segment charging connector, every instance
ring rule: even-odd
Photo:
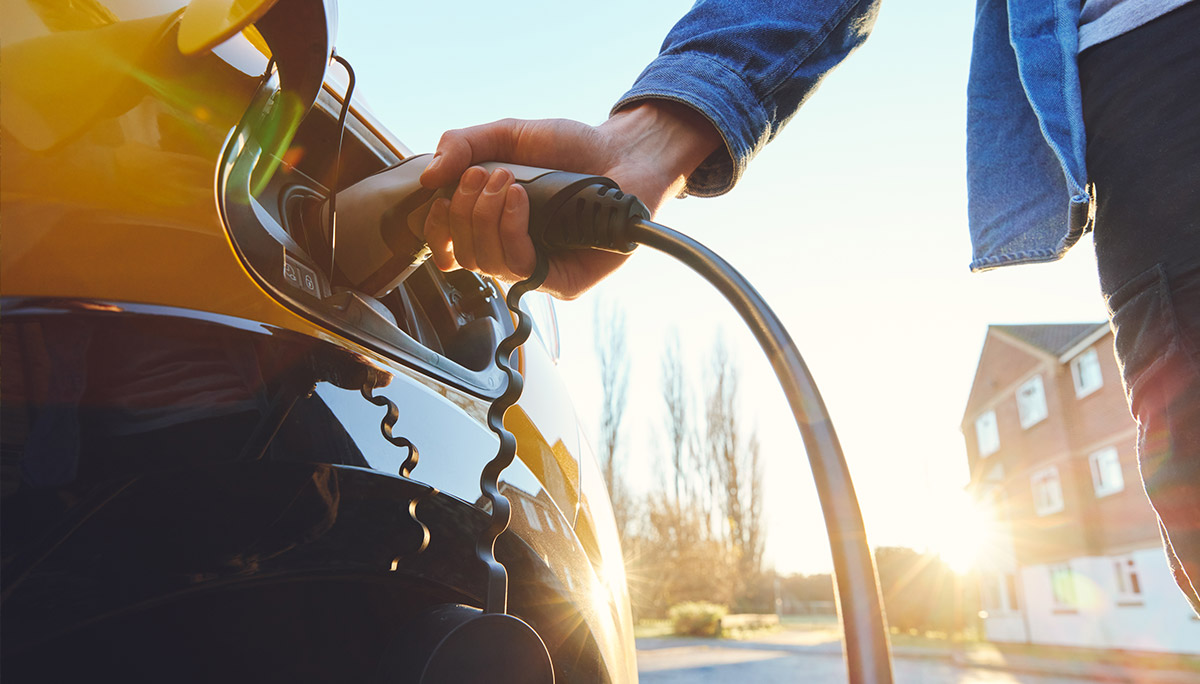
[[[552,172],[524,185],[530,199],[530,236],[536,246],[549,250],[578,249],[594,249],[625,254],[632,253],[638,244],[628,236],[634,220],[648,220],[651,214],[644,204],[634,196],[622,192],[612,180],[602,177]],[[579,176],[574,182],[563,175]]]
[[[420,176],[433,158],[428,154],[411,157],[338,193],[338,223],[337,250],[333,273],[342,284],[377,298],[391,291],[431,255],[421,236],[423,224],[434,199],[449,196],[450,190],[431,190],[420,185]],[[633,218],[649,219],[650,212],[636,197],[621,192],[614,181],[605,177],[510,164],[488,163],[480,165],[489,173],[502,166],[513,173],[515,181],[525,187],[530,206],[530,236],[539,248],[552,250],[593,248],[629,254],[636,246],[625,234]],[[321,212],[326,240],[331,239],[331,222],[324,205]]]

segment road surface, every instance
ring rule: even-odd
[[[812,644],[651,638],[638,640],[638,669],[641,684],[777,684],[799,682],[819,684],[847,682],[839,644],[822,643]],[[1081,684],[1079,677],[1058,677],[956,665],[943,658],[896,658],[893,664],[896,683],[948,684]]]

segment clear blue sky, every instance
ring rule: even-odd
[[[872,38],[828,79],[783,133],[755,161],[740,185],[721,199],[689,199],[668,204],[658,219],[707,243],[743,271],[783,318],[821,386],[851,465],[873,543],[937,548],[956,531],[943,528],[966,477],[965,453],[958,425],[988,323],[1103,321],[1090,241],[1084,240],[1064,262],[971,275],[965,219],[964,112],[973,2],[885,2]],[[361,92],[383,122],[415,151],[431,151],[443,130],[508,117],[567,117],[597,124],[655,53],[666,31],[691,3],[682,1],[578,3],[515,0],[507,3],[464,1],[449,3],[344,2],[337,49],[355,65]],[[699,370],[718,330],[738,353],[744,414],[757,425],[767,460],[768,557],[784,572],[828,569],[826,539],[803,451],[781,392],[753,340],[715,292],[687,270],[645,249],[625,269],[580,300],[558,306],[564,346],[563,372],[577,389],[577,406],[586,425],[595,426],[599,403],[591,333],[593,307],[600,300],[616,302],[627,311],[634,377],[624,446],[628,475],[643,489],[651,489],[660,410],[658,374],[660,352],[671,329],[680,331],[691,364]]]

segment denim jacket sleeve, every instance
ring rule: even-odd
[[[642,72],[631,89],[614,105],[613,112],[646,99],[667,99],[687,104],[706,116],[722,135],[726,146],[706,160],[689,178],[686,193],[697,196],[714,196],[729,191],[742,175],[748,163],[781,129],[818,86],[822,78],[865,40],[875,21],[880,0],[699,0],[668,34],[656,59]]]

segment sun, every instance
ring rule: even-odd
[[[996,540],[994,517],[990,511],[976,502],[964,491],[956,491],[945,497],[932,521],[928,530],[930,547],[955,573],[963,574],[975,570],[981,558],[993,547]]]

